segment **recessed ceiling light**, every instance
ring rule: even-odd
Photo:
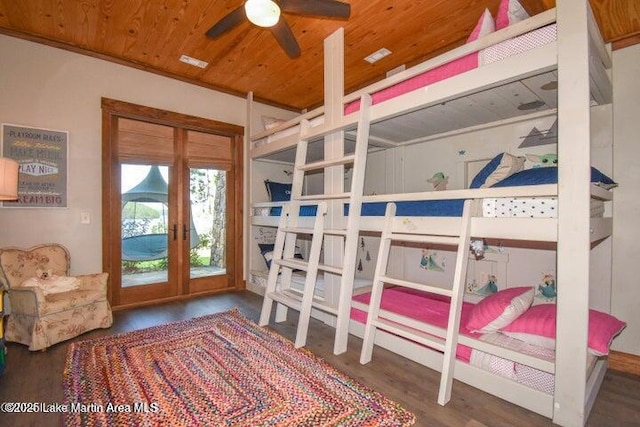
[[[184,63],[195,66],[201,68],[205,68],[209,65],[208,62],[203,61],[195,58],[190,57],[186,55],[182,55],[179,60]]]
[[[364,58],[367,62],[372,63],[372,64],[387,56],[392,52],[386,48],[382,48],[377,51]]]

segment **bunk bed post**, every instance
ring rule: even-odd
[[[325,125],[334,126],[342,118],[343,112],[344,80],[344,30],[340,28],[324,40],[324,111]],[[343,265],[344,253],[344,237],[327,235],[325,239],[324,248],[324,263],[330,265]],[[327,194],[344,192],[344,164],[324,169],[324,193]],[[344,156],[344,133],[340,130],[329,134],[324,137],[324,160],[330,160]],[[329,200],[328,205],[328,211],[325,225],[330,229],[343,228],[342,208],[343,200]],[[341,278],[337,275],[325,273],[325,297],[331,305],[338,306],[339,300]],[[342,331],[336,330],[336,342],[334,352],[338,354],[346,351],[346,335],[340,339],[337,337]]]
[[[558,53],[558,106],[559,136],[558,153],[559,161],[558,197],[560,201],[558,215],[557,272],[558,286],[557,310],[555,386],[553,413],[553,422],[562,425],[584,425],[588,415],[585,410],[587,349],[590,271],[590,168],[591,162],[590,149],[590,90],[588,21],[590,12],[587,0],[565,0],[557,2]]]

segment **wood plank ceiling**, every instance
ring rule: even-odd
[[[292,60],[282,51],[269,31],[245,22],[219,38],[209,40],[204,33],[222,17],[242,4],[242,0],[0,0],[0,33],[51,45],[131,66],[203,86],[242,96],[252,90],[257,100],[296,110],[322,105],[323,58],[323,39],[341,26],[345,28],[345,87],[348,92],[383,78],[386,72],[405,63],[407,67],[463,44],[486,6],[495,17],[500,0],[347,0],[351,5],[351,17],[348,21],[332,20],[290,15],[284,15],[302,49],[302,56]],[[614,43],[614,48],[640,42],[640,0],[590,0],[605,40]],[[520,0],[532,16],[555,6],[555,0]],[[177,59],[184,54],[209,62],[209,67],[202,69],[182,63]],[[389,49],[392,54],[372,65],[363,58],[383,47]]]

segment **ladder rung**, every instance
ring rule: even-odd
[[[306,271],[308,270],[309,264],[308,262],[303,260],[291,258],[287,258],[283,259],[275,259],[271,261],[281,266],[290,268],[294,269],[298,269]]]
[[[286,233],[290,233],[309,234],[313,234],[315,229],[307,227],[285,227],[280,229],[282,231]]]
[[[314,229],[306,227],[288,227],[284,228],[280,228],[282,232],[289,233],[310,234],[314,234]],[[325,229],[322,234],[335,235],[339,235],[346,236],[347,233],[345,229]]]
[[[287,258],[285,259],[275,259],[272,261],[281,266],[294,269],[299,269],[304,271],[308,271],[309,267],[309,262],[298,258]],[[318,270],[326,271],[334,274],[341,275],[343,271],[341,267],[332,266],[323,264],[318,264]]]
[[[318,264],[318,270],[320,270],[332,273],[338,275],[342,275],[343,271],[342,267],[339,267],[322,264]]]
[[[319,194],[315,195],[296,196],[292,196],[293,200],[303,201],[310,200],[319,200],[342,199],[349,199],[351,194],[349,191],[345,193]]]
[[[380,276],[379,280],[382,282],[399,286],[432,293],[445,296],[452,297],[453,293],[451,289],[443,288],[438,287],[404,280],[386,276]]]
[[[301,307],[301,295],[297,293],[289,292],[276,291],[276,292],[267,293],[267,297],[272,299],[289,307],[295,309],[299,311]],[[312,307],[316,308],[325,312],[332,314],[337,315],[337,309],[321,301],[314,299],[312,303]]]
[[[426,243],[445,244],[458,245],[460,241],[459,237],[431,235],[423,234],[413,234],[397,233],[393,233],[389,235],[390,239],[398,241]]]
[[[442,338],[431,335],[398,323],[379,318],[373,321],[373,324],[378,328],[411,340],[435,349],[444,352],[446,340]]]
[[[323,233],[326,234],[331,235],[335,235],[346,236],[347,234],[347,230],[343,229],[325,229]]]
[[[301,299],[297,298],[295,295],[278,291],[274,292],[268,293],[265,297],[271,298],[273,300],[283,304],[291,308],[295,309],[299,311],[301,307]]]
[[[328,167],[347,164],[353,163],[355,159],[355,155],[347,155],[343,157],[331,160],[325,160],[306,164],[299,167],[298,166],[298,170],[306,171],[323,169]]]

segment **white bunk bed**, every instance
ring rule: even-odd
[[[559,116],[558,157],[572,159],[572,164],[559,162],[557,184],[363,196],[362,203],[478,199],[510,197],[556,197],[563,208],[556,218],[507,218],[485,217],[478,211],[471,219],[471,236],[510,241],[534,241],[551,242],[556,245],[558,292],[556,358],[533,356],[460,335],[459,342],[542,371],[555,377],[552,394],[498,376],[465,362],[456,362],[454,374],[457,379],[548,417],[562,426],[584,424],[606,370],[606,358],[589,358],[587,348],[591,246],[610,246],[612,217],[592,218],[589,212],[591,200],[612,201],[612,192],[590,182],[590,106],[611,104],[611,84],[608,74],[611,62],[588,4],[582,0],[566,0],[553,9],[503,29],[343,98],[341,88],[343,47],[341,36],[333,36],[325,42],[325,53],[333,57],[325,64],[325,106],[267,130],[250,134],[248,181],[252,179],[252,163],[261,159],[285,161],[301,136],[299,124],[305,122],[304,139],[313,140],[354,132],[359,116],[358,111],[344,114],[344,108],[363,94],[372,94],[474,52],[495,46],[541,28],[557,27],[557,39],[467,71],[461,74],[397,96],[369,107],[370,145],[374,150],[401,146],[549,115]],[[442,353],[379,330],[375,343],[431,368],[441,369]],[[397,217],[396,226],[409,232],[419,228],[451,235],[459,234],[459,217]],[[287,202],[256,202],[250,193],[251,207],[248,228],[277,226],[277,217],[264,215],[265,209],[283,205]],[[519,94],[527,102],[543,101],[542,113],[526,114],[504,92]],[[359,228],[361,232],[381,232],[385,223],[381,216],[361,216]],[[471,111],[479,105],[487,106],[490,100],[492,114],[470,114],[461,119],[460,110]],[[254,275],[255,243],[250,232],[245,254],[253,260],[248,267]],[[543,83],[558,80],[557,101],[555,92],[533,90]],[[333,205],[333,218],[338,222],[345,220],[341,201]],[[362,337],[364,325],[352,319],[349,332]],[[458,114],[435,127],[428,127],[434,117],[444,117],[448,114]],[[367,305],[360,300],[353,303],[354,308],[367,311]],[[323,178],[326,186],[327,180],[343,181],[341,174]],[[310,148],[310,157],[324,155]],[[324,298],[335,304],[330,291]],[[300,227],[308,220],[300,217]],[[252,122],[250,108],[248,123]]]

